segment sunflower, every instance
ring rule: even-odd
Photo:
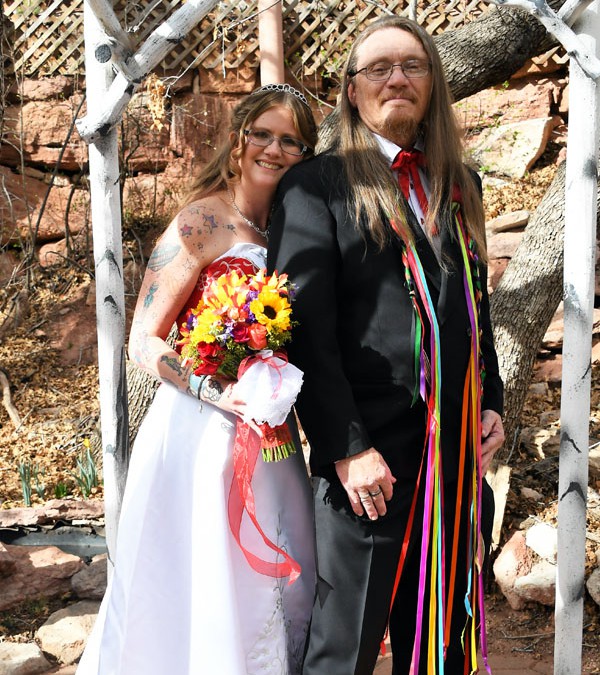
[[[256,299],[250,303],[250,309],[256,318],[257,322],[265,326],[268,332],[277,331],[286,331],[290,329],[291,325],[290,319],[291,307],[288,298],[280,295],[280,293],[267,287],[263,287]]]

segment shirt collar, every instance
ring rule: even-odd
[[[388,159],[391,164],[395,158],[402,148],[391,141],[378,134],[373,131],[373,135],[378,144],[381,151]]]
[[[378,144],[381,151],[391,164],[402,149],[402,148],[390,140],[372,131],[374,137]],[[419,136],[414,144],[414,148],[421,151],[424,150],[422,138]]]

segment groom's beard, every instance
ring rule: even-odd
[[[406,116],[396,116],[392,115],[386,120],[384,132],[382,134],[385,138],[389,138],[402,148],[410,147],[416,137],[419,126],[419,123],[414,118]]]

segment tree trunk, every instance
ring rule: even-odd
[[[117,525],[126,479],[129,456],[124,344],[125,326],[125,315],[121,226],[121,202],[118,188],[119,178],[117,130],[111,130],[89,147],[90,192],[95,264],[100,410],[103,458],[103,475],[107,548],[108,552],[108,574],[112,573],[116,548]],[[93,109],[100,105],[113,80],[112,69],[96,59],[93,47],[103,35],[94,15],[86,1],[84,5],[84,31],[86,51],[86,94],[88,109]]]
[[[126,371],[128,394],[129,426],[129,439],[131,445],[137,434],[140,425],[153,399],[160,382],[152,375],[140,368],[132,362],[128,360],[126,364]],[[174,346],[178,335],[178,330],[176,325],[174,324],[166,340],[169,345]]]
[[[129,440],[132,445],[140,425],[159,385],[159,381],[154,377],[134,364],[133,362],[127,360],[126,367],[127,385],[129,416]]]
[[[552,183],[528,224],[519,247],[509,264],[491,298],[491,311],[501,375],[505,384],[505,402],[504,421],[506,440],[504,449],[496,455],[498,460],[509,463],[510,455],[518,440],[520,416],[531,378],[539,346],[563,295],[563,278],[565,210],[565,180],[566,162],[559,166]],[[595,226],[600,228],[600,218]]]
[[[259,30],[260,69],[261,85],[276,83],[281,83],[285,82],[284,59],[282,17],[282,3],[274,3],[270,0],[258,0],[258,6],[259,16],[258,20]]]
[[[591,380],[591,357],[594,296],[594,270],[598,208],[598,132],[599,92],[598,83],[582,70],[582,62],[570,55],[570,123],[566,175],[564,269],[564,324],[560,427],[557,571],[556,577],[554,674],[581,673],[582,657],[581,638],[583,629],[586,553],[586,517],[589,453]],[[577,36],[595,57],[600,53],[598,37],[600,30],[600,0],[594,0],[577,25]]]
[[[491,311],[501,375],[505,384],[505,401],[504,420],[506,439],[505,448],[496,457],[507,463],[517,440],[519,418],[528,388],[538,348],[562,297],[565,167],[564,161],[558,169],[553,182],[527,225],[522,241],[491,297]]]
[[[556,42],[546,31],[540,22],[530,14],[517,8],[500,8],[491,10],[478,19],[455,30],[443,33],[435,38],[436,43],[453,96],[456,101],[507,80],[524,65],[527,60],[550,49]],[[561,2],[551,2],[550,5],[560,6]]]

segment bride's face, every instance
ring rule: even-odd
[[[287,108],[282,106],[276,106],[269,109],[256,118],[248,128],[244,130],[244,145],[240,162],[242,181],[266,188],[274,188],[288,169],[302,160],[303,156],[302,151],[304,144],[300,139],[291,111]]]

